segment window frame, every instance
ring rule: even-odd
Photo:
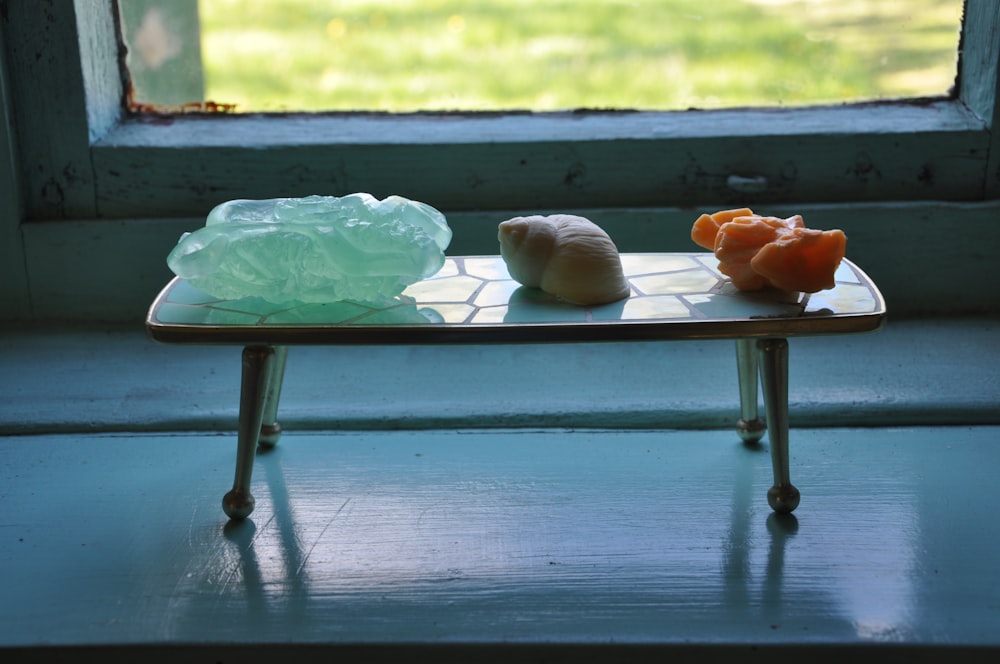
[[[368,191],[376,195],[401,194],[429,202],[449,214],[498,210],[653,209],[755,205],[993,200],[1000,194],[1000,159],[997,134],[998,54],[1000,50],[1000,0],[967,0],[961,38],[959,72],[955,97],[826,107],[667,112],[464,113],[207,116],[203,115],[147,116],[125,112],[117,35],[116,0],[54,0],[44,3],[1,2],[4,114],[0,130],[12,166],[2,185],[12,193],[0,211],[4,217],[0,239],[13,241],[3,275],[12,286],[14,311],[30,309],[31,250],[23,240],[34,224],[109,222],[155,228],[158,221],[200,218],[214,204],[228,199]]]

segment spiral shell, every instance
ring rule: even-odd
[[[537,215],[513,218],[500,223],[498,233],[501,254],[512,277],[524,286],[535,287],[579,306],[611,303],[629,297],[630,289],[624,275],[617,247],[605,231],[586,218],[567,214],[558,214],[547,216]]]

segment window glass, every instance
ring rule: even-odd
[[[794,106],[892,98],[946,95],[955,80],[962,0],[484,0],[476,3],[443,0],[120,0],[135,103],[172,106],[191,101],[194,108],[219,108],[246,112],[279,111],[553,110],[579,108],[666,110],[752,106]]]

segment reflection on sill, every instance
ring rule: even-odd
[[[650,464],[665,473],[662,492],[647,483],[653,472],[628,484],[636,493],[609,508],[594,501],[597,494],[617,487],[616,472],[626,468],[586,445],[565,477],[549,462],[523,476],[524,463],[499,461],[500,454],[471,451],[467,473],[456,475],[456,459],[449,454],[440,468],[442,450],[432,448],[348,454],[326,493],[309,480],[304,491],[294,485],[305,478],[285,476],[282,447],[259,453],[258,512],[246,521],[225,523],[214,560],[188,574],[176,593],[177,599],[210,595],[214,619],[249,623],[265,638],[305,626],[343,637],[337,621],[349,622],[356,638],[444,638],[481,623],[513,640],[535,638],[538,626],[555,619],[579,639],[599,640],[609,635],[650,636],[670,620],[669,631],[698,641],[723,629],[755,639],[766,633],[793,641],[837,634],[850,641],[909,642],[924,636],[915,631],[914,557],[919,538],[913,496],[902,493],[869,503],[862,518],[842,504],[843,524],[831,526],[837,541],[816,541],[831,529],[759,509],[762,486],[758,476],[769,461],[765,446],[726,446],[736,471],[727,495],[708,496],[717,482],[684,477],[685,496],[668,486],[677,480],[659,455]],[[204,610],[193,604],[188,612],[178,605],[177,621],[198,620]],[[827,513],[821,496],[811,496],[813,512]],[[485,475],[475,469],[482,461],[502,467]],[[381,458],[379,478],[363,466]],[[641,605],[649,623],[636,622],[633,609]],[[382,620],[397,625],[389,635],[380,634]],[[400,631],[397,620],[412,627]],[[859,577],[859,566],[872,572]]]

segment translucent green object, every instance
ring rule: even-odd
[[[443,214],[429,205],[395,195],[379,200],[367,193],[357,193],[342,197],[318,196],[256,200],[232,200],[212,209],[203,228],[183,235],[166,260],[173,272],[207,293],[226,300],[257,296],[271,302],[329,302],[340,301],[379,302],[396,296],[409,285],[437,273],[445,261],[444,251],[453,237]]]

